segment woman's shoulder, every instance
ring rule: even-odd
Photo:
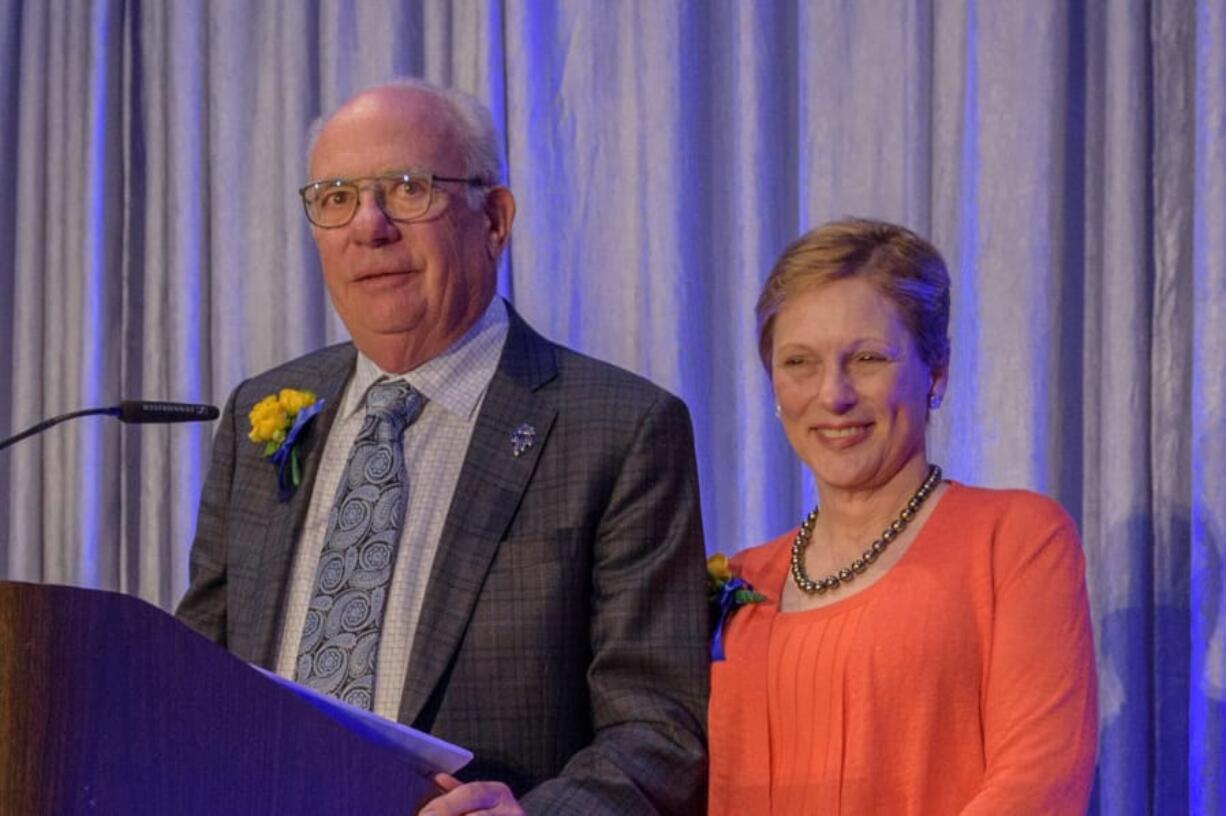
[[[943,501],[939,509],[943,511],[942,530],[963,540],[968,537],[990,543],[988,547],[968,550],[968,555],[978,552],[988,555],[998,568],[1007,571],[1014,567],[1034,562],[1036,558],[1042,561],[1079,561],[1081,557],[1080,537],[1075,522],[1057,501],[1036,492],[1020,489],[992,489],[953,483],[948,497],[951,501],[947,504]]]
[[[739,551],[730,560],[733,570],[752,585],[756,585],[766,575],[778,571],[781,567],[786,568],[790,555],[790,546],[798,530],[794,529],[768,541]]]
[[[989,523],[995,526],[1006,525],[1010,527],[1041,528],[1075,527],[1075,523],[1065,509],[1054,499],[1033,491],[1013,488],[1003,489],[972,486],[957,482],[951,482],[951,510],[956,510],[965,520]]]

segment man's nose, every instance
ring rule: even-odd
[[[388,217],[376,192],[370,188],[360,191],[358,207],[350,224],[351,232],[360,243],[378,244],[387,243],[396,239],[400,235],[396,224]]]

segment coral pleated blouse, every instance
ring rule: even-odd
[[[784,614],[777,609],[795,531],[733,558],[734,569],[768,599],[737,610],[724,631],[725,661],[712,663],[709,721],[710,759],[709,814],[994,814],[1084,814],[1089,794],[1098,738],[1093,643],[1084,580],[1084,561],[1074,524],[1056,503],[1030,492],[983,490],[952,483],[901,559],[873,586],[827,607]]]

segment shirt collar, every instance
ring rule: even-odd
[[[355,370],[340,410],[343,418],[363,409],[366,391],[379,380],[405,380],[428,399],[428,404],[436,404],[463,420],[471,421],[494,374],[506,339],[509,324],[506,303],[496,295],[473,326],[458,340],[442,353],[407,373],[393,374],[383,371],[359,350]]]

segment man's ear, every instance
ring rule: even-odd
[[[516,211],[514,198],[510,190],[503,186],[493,186],[486,194],[483,207],[487,220],[487,251],[492,259],[496,259],[507,242]]]

